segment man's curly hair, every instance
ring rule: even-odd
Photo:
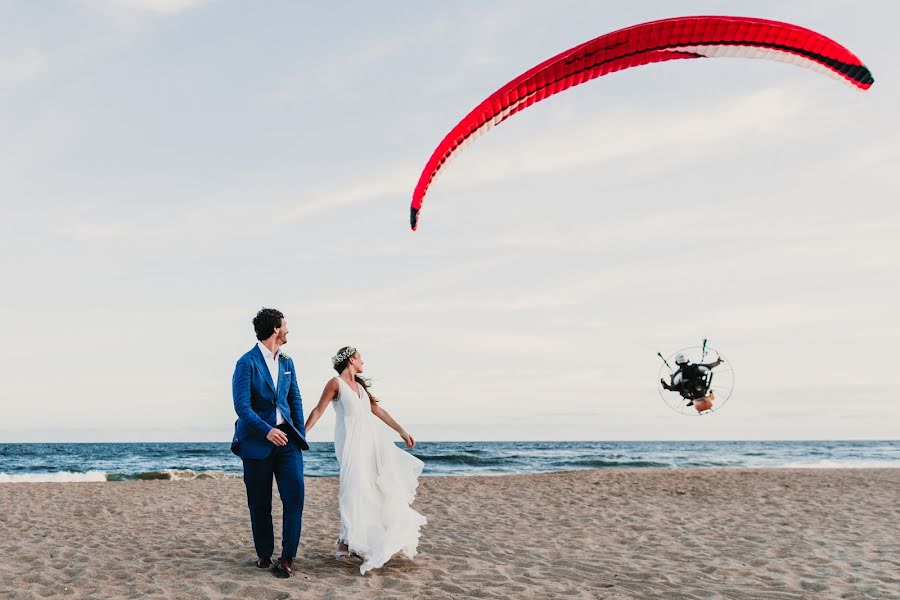
[[[256,334],[258,340],[262,341],[271,337],[275,329],[280,327],[284,316],[278,309],[264,307],[260,310],[252,321]]]

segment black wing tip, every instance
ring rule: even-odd
[[[875,80],[873,75],[866,65],[862,64],[857,65],[844,63],[836,63],[835,68],[847,78],[851,81],[861,86],[869,87],[874,84]]]
[[[870,70],[864,65],[861,66],[861,71],[857,79],[862,83],[869,86],[874,85],[875,81],[874,77]]]
[[[410,224],[412,231],[416,231],[418,223],[418,219],[419,209],[411,208],[410,213]]]

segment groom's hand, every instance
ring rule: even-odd
[[[272,428],[267,435],[266,438],[276,446],[284,446],[288,443],[288,439],[286,434],[281,430],[276,428]]]

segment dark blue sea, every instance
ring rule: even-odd
[[[887,441],[672,441],[560,442],[420,442],[412,452],[425,462],[425,475],[491,475],[616,468],[804,467],[815,468],[900,467],[900,440]],[[241,462],[224,443],[35,443],[31,444],[0,444],[0,482],[55,481],[114,481],[140,479],[182,479],[238,477],[241,473]],[[304,452],[305,474],[313,477],[338,475],[338,467],[332,443],[312,443],[310,452]]]

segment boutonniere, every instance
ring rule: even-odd
[[[282,360],[287,361],[290,357],[286,353],[282,352],[279,353],[279,358]]]

